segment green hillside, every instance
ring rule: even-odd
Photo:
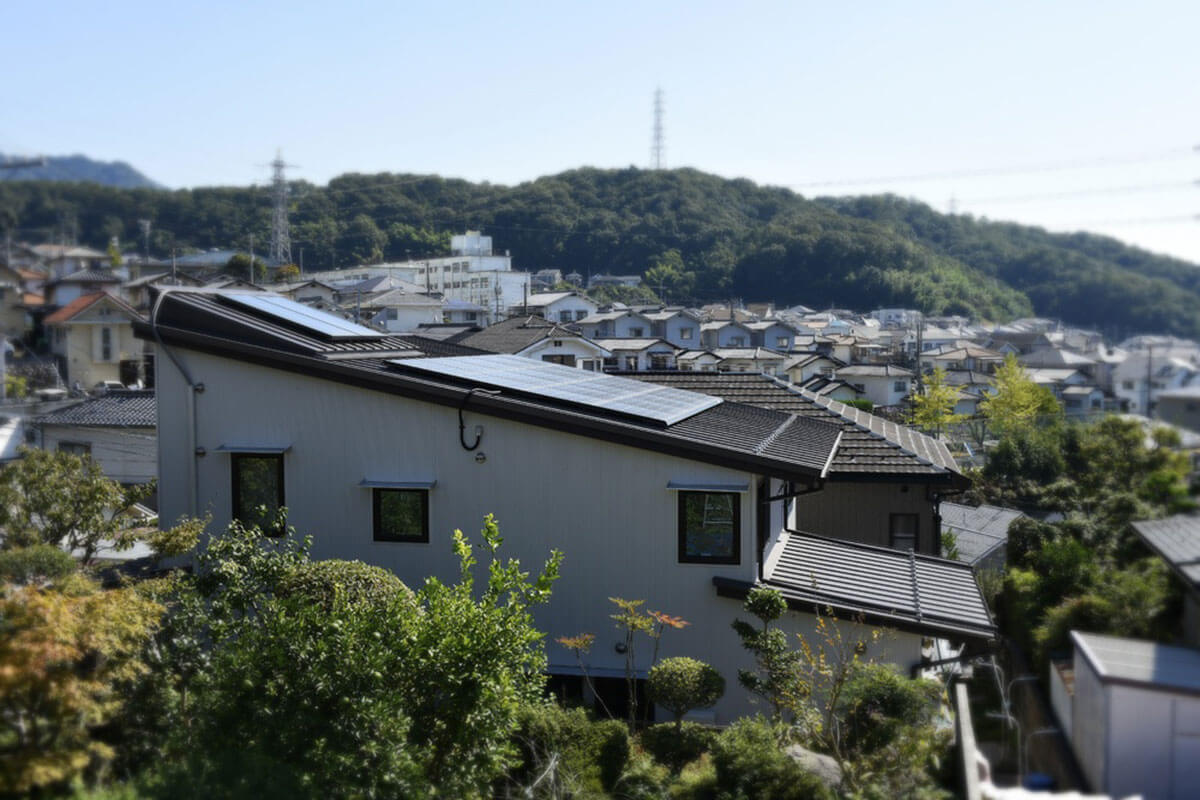
[[[1051,234],[1036,228],[940,214],[924,205],[888,196],[806,199],[790,191],[688,170],[605,170],[584,168],[509,187],[429,176],[397,174],[343,175],[323,187],[295,183],[291,213],[294,257],[310,270],[446,252],[449,234],[471,228],[492,234],[496,248],[511,251],[518,269],[557,267],[564,271],[644,273],[668,301],[694,303],[737,297],[819,307],[910,306],[932,313],[963,313],[997,321],[1037,313],[1117,334],[1152,331],[1200,337],[1200,267],[1096,236]],[[270,238],[270,199],[265,188],[209,188],[175,191],[116,189],[91,184],[0,183],[0,227],[16,227],[20,240],[52,235],[65,217],[77,219],[83,242],[101,247],[114,234],[128,244],[138,241],[138,218],[154,221],[153,253],[165,256],[173,236],[178,246],[198,248],[244,246],[251,232],[262,247]]]

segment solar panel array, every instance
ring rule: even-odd
[[[350,322],[339,317],[278,295],[263,293],[248,293],[244,294],[226,294],[222,296],[236,304],[268,316],[274,321],[297,327],[335,341],[370,338],[377,338],[383,335],[378,331]]]
[[[722,399],[707,395],[510,355],[489,355],[403,360],[393,360],[389,362],[405,369],[428,373],[477,386],[512,390],[531,395],[671,425],[720,404]]]

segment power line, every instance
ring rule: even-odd
[[[1006,195],[971,199],[958,202],[975,204],[990,203],[1016,203],[1048,199],[1144,193],[1176,190],[1186,188],[1194,188],[1200,186],[1200,180],[1192,180],[1105,187],[1095,187],[1073,190],[1015,195]]]
[[[969,169],[852,179],[809,182],[784,186],[795,189],[927,181],[1066,171],[1094,167],[1114,166],[1179,159],[1191,156],[1195,148],[1173,148],[1167,150],[1135,154],[1107,156],[1097,158],[1002,167]]]

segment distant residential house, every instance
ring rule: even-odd
[[[683,308],[664,308],[642,314],[652,322],[651,334],[683,349],[692,349],[700,346],[700,333],[702,318],[698,313]]]
[[[1158,394],[1155,412],[1155,417],[1189,430],[1200,432],[1200,384],[1181,388],[1163,391]]]
[[[1069,417],[1083,417],[1103,412],[1105,397],[1104,392],[1098,387],[1093,385],[1063,386],[1060,391],[1060,399],[1065,414]]]
[[[746,323],[726,320],[708,322],[701,324],[701,331],[700,346],[706,349],[713,350],[720,348],[748,348],[753,346],[754,332]]]
[[[953,534],[954,546],[958,552],[958,559],[970,564],[978,570],[993,570],[1002,572],[1005,566],[1009,526],[1016,520],[1025,516],[1020,510],[989,505],[971,506],[942,500],[939,506],[942,532]]]
[[[454,337],[455,343],[476,349],[481,352],[516,355],[594,372],[602,371],[606,359],[612,357],[612,353],[601,345],[582,336],[575,331],[537,315],[530,315],[525,317],[513,317],[462,337]]]
[[[842,380],[825,377],[821,375],[814,375],[805,381],[794,384],[797,388],[814,396],[836,400],[845,403],[864,399],[864,393],[856,387]]]
[[[89,388],[101,381],[117,381],[128,386],[138,380],[142,362],[143,346],[134,336],[132,324],[139,317],[135,309],[116,296],[101,292],[80,297],[49,315],[44,320],[50,340],[50,347],[66,383]]]
[[[966,370],[992,373],[1004,360],[1004,355],[995,351],[973,346],[966,346],[940,350],[928,351],[920,355],[921,370],[929,372],[938,367],[947,371],[962,371]]]
[[[469,300],[451,297],[443,300],[443,321],[450,324],[485,324],[494,316],[483,306]]]
[[[1122,410],[1153,417],[1159,395],[1163,392],[1175,390],[1200,383],[1200,367],[1196,363],[1173,356],[1159,356],[1149,352],[1132,354],[1113,370],[1113,393],[1121,405]]]
[[[914,374],[911,370],[893,365],[852,365],[836,369],[835,377],[854,385],[877,407],[892,407],[901,405],[912,391]]]
[[[1068,387],[1086,386],[1090,384],[1089,378],[1078,370],[1071,368],[1027,368],[1025,371],[1029,379],[1038,385],[1049,390],[1061,401],[1063,397],[1063,391]]]
[[[544,291],[551,291],[559,284],[563,282],[563,274],[560,269],[550,268],[535,271],[530,278],[531,291],[537,292]]]
[[[788,353],[793,349],[797,331],[789,325],[776,320],[766,320],[746,324],[752,332],[751,346],[768,348],[781,353]]]
[[[106,269],[89,269],[77,271],[55,279],[46,284],[45,302],[50,305],[61,307],[65,306],[82,296],[102,292],[118,293],[122,279],[111,271]]]
[[[641,313],[626,309],[600,311],[590,315],[575,324],[586,338],[593,339],[617,338],[624,339],[628,338],[639,339],[652,336],[653,322]]]
[[[641,275],[627,275],[597,274],[591,276],[588,281],[588,288],[592,288],[606,286],[631,287],[636,287],[641,285],[642,279]]]
[[[1132,523],[1133,529],[1148,547],[1166,563],[1182,586],[1184,600],[1182,630],[1185,641],[1194,647],[1200,647],[1200,516],[1193,514],[1180,514],[1157,520],[1137,521]]]
[[[28,247],[38,263],[46,265],[54,279],[60,279],[65,276],[80,272],[99,270],[108,265],[108,254],[88,247],[74,245],[40,244]]]
[[[597,312],[599,305],[584,294],[573,291],[535,293],[529,296],[523,304],[510,309],[512,316],[525,316],[535,314],[555,323],[565,324],[582,321]]]
[[[601,338],[594,340],[595,344],[612,353],[604,362],[605,370],[619,371],[671,370],[676,368],[676,355],[682,349],[655,336],[645,338]]]
[[[716,356],[720,359],[717,367],[719,372],[758,373],[770,375],[778,374],[782,366],[787,359],[786,355],[766,348],[758,347],[748,348],[717,348],[711,351]]]
[[[361,306],[363,318],[368,320],[374,325],[391,332],[408,332],[417,330],[422,324],[434,324],[442,322],[446,315],[446,301],[421,293],[413,293],[397,288],[374,295]],[[458,303],[463,301],[452,301]]]
[[[869,316],[879,321],[882,326],[893,328],[908,328],[916,325],[921,317],[921,313],[915,310],[899,308],[882,308],[870,312]]]
[[[63,451],[88,456],[99,465],[106,477],[126,485],[147,483],[157,478],[157,406],[154,392],[147,390],[111,390],[105,393],[33,418],[30,422],[35,433],[37,446],[50,451]]]
[[[197,287],[204,284],[201,280],[185,273],[178,273],[174,276],[169,272],[148,274],[125,282],[120,285],[120,292],[130,305],[140,313],[146,314],[150,311],[155,290],[162,287],[179,286]]]
[[[327,302],[333,302],[337,301],[338,291],[334,286],[328,283],[314,279],[310,279],[279,284],[271,286],[271,290],[302,303],[308,303],[320,300]]]
[[[815,376],[827,378],[833,378],[835,371],[839,368],[846,366],[846,363],[820,353],[812,352],[808,353],[795,354],[789,358],[780,366],[779,374],[791,382],[798,384],[802,384]]]
[[[676,362],[678,370],[683,371],[710,372],[716,372],[721,358],[710,351],[699,349],[682,351],[676,354]]]

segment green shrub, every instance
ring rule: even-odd
[[[277,593],[281,597],[294,596],[306,598],[329,610],[337,603],[365,604],[382,606],[400,597],[412,598],[413,593],[395,574],[382,568],[357,561],[331,560],[301,562],[283,578]]]
[[[23,585],[52,582],[67,576],[76,570],[77,564],[70,554],[55,546],[46,544],[36,544],[30,546],[17,548],[0,552],[0,582],[4,582]]]
[[[938,708],[938,701],[941,689],[936,683],[908,678],[898,673],[894,666],[881,664],[867,664],[857,667],[845,684],[838,703],[837,715],[843,727],[843,741],[850,751],[873,752],[891,743],[905,727],[931,725]]]
[[[710,750],[718,734],[712,729],[693,722],[684,722],[678,727],[673,723],[666,723],[650,726],[641,732],[640,742],[644,749],[651,754],[656,761],[678,773],[687,764],[697,759],[704,753]]]
[[[717,800],[757,800],[762,797],[777,800],[832,800],[833,794],[819,778],[803,769],[780,748],[776,727],[762,717],[740,719],[718,737],[712,748],[712,759],[716,774]]]
[[[647,693],[651,701],[671,712],[678,726],[684,714],[693,709],[711,708],[723,696],[725,689],[725,680],[718,671],[704,662],[686,657],[666,658],[650,670],[647,685]]]
[[[522,762],[510,772],[510,779],[525,787],[539,776],[552,756],[558,756],[559,783],[578,791],[594,793],[611,792],[625,769],[629,759],[630,743],[627,727],[618,720],[594,721],[582,708],[564,709],[553,703],[523,707],[514,737]]]
[[[644,755],[633,759],[615,787],[614,795],[624,800],[660,800],[668,794],[671,779],[667,769]]]

